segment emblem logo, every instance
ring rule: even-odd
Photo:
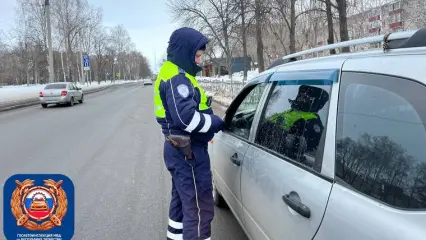
[[[42,239],[52,237],[55,239],[68,240],[73,236],[74,230],[74,186],[69,178],[63,175],[53,174],[26,174],[24,175],[14,175],[7,180],[4,186],[4,223],[3,229],[7,239],[25,239],[35,233]]]
[[[189,95],[189,90],[188,86],[184,84],[181,84],[177,86],[178,93],[184,98],[187,98]]]
[[[44,180],[44,186],[34,186],[34,180],[27,179],[22,182],[16,180],[17,186],[12,195],[11,204],[11,211],[17,221],[17,226],[21,226],[31,230],[48,230],[56,226],[61,226],[61,222],[67,211],[67,199],[66,194],[62,188],[61,189],[62,180],[56,182],[52,179]]]

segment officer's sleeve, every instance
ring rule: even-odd
[[[169,111],[174,123],[175,124],[187,132],[199,132],[203,133],[220,131],[223,123],[219,117],[213,114],[200,113],[198,110],[198,105],[194,99],[194,89],[191,84],[189,79],[186,78],[183,74],[179,74],[166,82],[166,98]]]

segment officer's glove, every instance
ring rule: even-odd
[[[212,125],[210,129],[211,132],[216,133],[223,130],[224,125],[224,121],[218,116],[214,115],[211,115]]]

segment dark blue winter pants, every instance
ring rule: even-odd
[[[167,169],[170,171],[172,179],[172,194],[169,212],[169,221],[167,235],[167,239],[199,240],[210,239],[211,233],[211,224],[214,214],[214,207],[212,189],[212,177],[208,152],[206,148],[192,144],[193,160],[185,160],[183,153],[173,146],[167,141],[165,141],[164,148],[164,158]]]

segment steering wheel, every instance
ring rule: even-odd
[[[232,125],[240,129],[248,129],[250,128],[250,124],[252,121],[254,117],[255,112],[251,112],[247,113],[241,113],[237,114],[232,122]]]

